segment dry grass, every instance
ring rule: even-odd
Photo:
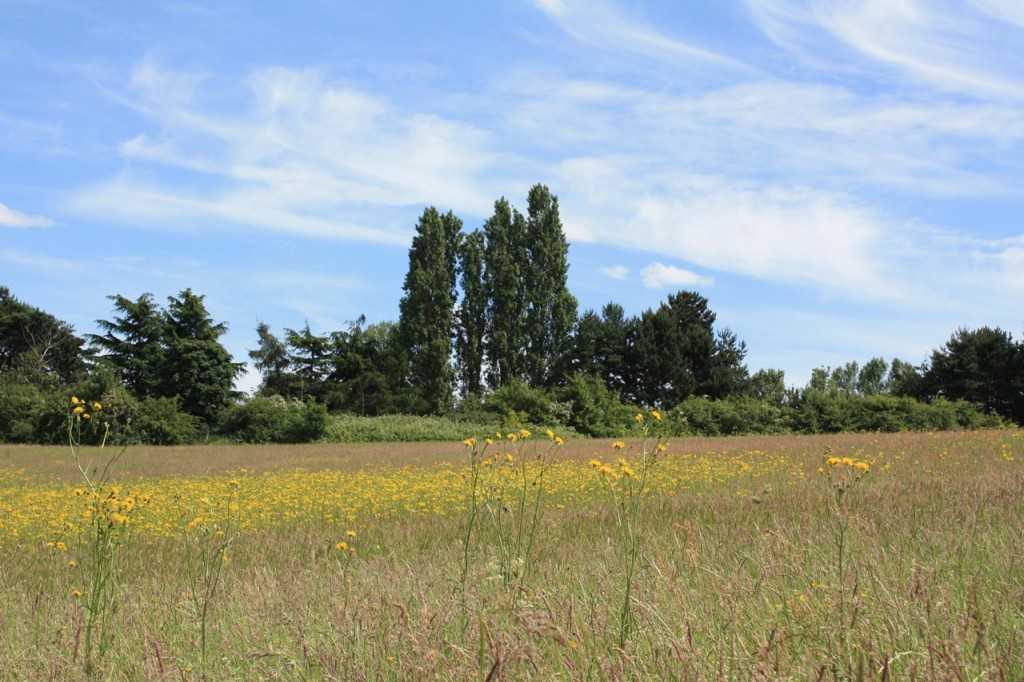
[[[198,623],[185,595],[181,550],[190,516],[216,510],[222,482],[241,477],[241,515],[261,519],[238,531],[210,617],[208,679],[636,679],[1017,680],[1024,676],[1024,439],[1017,431],[963,433],[676,440],[659,470],[658,486],[643,513],[641,562],[632,588],[638,627],[622,650],[617,645],[623,555],[589,458],[613,456],[605,441],[571,441],[563,448],[538,533],[534,577],[517,599],[497,577],[487,534],[477,538],[464,605],[458,589],[465,519],[459,509],[465,449],[461,444],[350,446],[139,448],[127,452],[118,477],[155,493],[149,515],[157,517],[163,493],[184,495],[166,534],[140,530],[126,550],[114,618],[119,628],[99,675],[116,679],[199,679]],[[65,553],[47,547],[41,537],[54,529],[29,527],[0,545],[0,679],[72,679],[83,676],[78,650],[82,624],[81,574],[67,562],[86,563],[71,533]],[[65,450],[3,447],[0,451],[0,493],[7,504],[5,533],[32,495],[48,492],[56,513],[75,481]],[[833,454],[871,461],[872,470],[850,495],[847,513],[830,509],[831,491],[817,471],[826,445]],[[848,524],[848,559],[840,581],[836,549],[838,521]],[[344,505],[376,496],[402,500],[351,516]],[[335,549],[347,530],[357,531],[355,554]]]

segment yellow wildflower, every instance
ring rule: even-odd
[[[635,419],[638,424],[642,424],[644,421],[644,416],[642,413],[638,413],[635,418]]]
[[[655,410],[651,410],[651,415],[656,421],[660,421],[662,417],[661,416],[659,412]]]
[[[619,450],[625,448],[625,443],[622,441],[617,441],[612,444],[612,445],[614,449]]]
[[[474,438],[468,438],[462,442],[462,443],[468,447],[473,447],[476,443],[476,439]]]
[[[346,532],[346,536],[352,538],[358,537],[357,536],[357,532],[353,530],[347,530]]]

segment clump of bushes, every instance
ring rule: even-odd
[[[329,420],[326,406],[310,398],[306,403],[277,396],[256,396],[241,404],[229,406],[219,416],[218,431],[222,436],[248,443],[298,443],[316,441],[325,434]]]

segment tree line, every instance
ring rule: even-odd
[[[588,435],[611,435],[625,428],[636,406],[660,408],[679,433],[802,432],[982,425],[1005,420],[1024,423],[1024,346],[999,328],[960,329],[921,365],[881,359],[814,370],[806,387],[787,387],[782,370],[762,369],[750,375],[745,363],[747,347],[729,328],[720,328],[705,296],[681,290],[636,316],[614,302],[581,313],[568,287],[568,249],[556,197],[542,184],[528,192],[525,214],[501,197],[481,227],[467,232],[458,216],[429,207],[419,218],[409,251],[398,320],[368,324],[362,316],[341,330],[319,333],[308,326],[276,332],[260,321],[249,357],[263,379],[256,396],[246,401],[231,388],[242,369],[219,341],[228,328],[210,317],[203,296],[186,289],[162,305],[148,292],[134,299],[112,294],[113,317],[97,321],[98,333],[80,336],[67,324],[0,289],[0,394],[8,407],[0,418],[0,441],[44,442],[57,433],[68,391],[107,396],[111,414],[120,418],[133,438],[153,442],[180,442],[202,435],[255,433],[269,418],[286,424],[267,439],[304,440],[322,434],[327,412],[372,416],[391,414],[447,415],[466,419],[558,423]]]

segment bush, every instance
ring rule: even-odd
[[[634,418],[637,411],[635,407],[623,404],[599,377],[591,375],[580,375],[572,378],[563,392],[569,406],[568,425],[581,434],[591,437],[604,438],[620,436],[629,432],[634,424]]]
[[[356,443],[377,442],[415,442],[438,441],[459,442],[470,436],[481,437],[491,434],[500,427],[497,422],[456,420],[451,418],[405,415],[387,415],[368,417],[344,414],[346,415],[331,415],[324,439],[330,442]]]
[[[503,428],[514,429],[531,424],[551,424],[555,422],[552,413],[552,400],[543,389],[534,388],[520,380],[514,380],[492,391],[484,397],[484,410],[496,416]]]
[[[64,390],[47,391],[28,383],[0,383],[0,404],[4,405],[0,412],[0,442],[13,443],[35,443],[52,444],[62,442],[66,437],[66,423],[68,404],[64,399]]]
[[[218,432],[227,437],[249,443],[299,443],[317,441],[326,431],[328,418],[326,406],[311,399],[306,403],[277,396],[256,396],[241,404],[230,406],[221,412],[218,424]]]

